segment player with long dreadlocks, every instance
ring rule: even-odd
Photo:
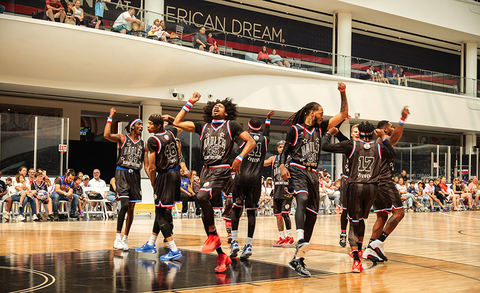
[[[360,134],[360,140],[356,141],[352,140],[347,140],[334,144],[330,142],[333,135],[339,133],[337,128],[330,129],[322,142],[322,150],[334,153],[343,153],[348,156],[349,162],[349,170],[347,202],[347,217],[350,221],[349,237],[349,241],[352,251],[353,261],[352,271],[356,273],[363,271],[362,262],[362,246],[365,229],[365,221],[368,217],[370,209],[374,202],[376,197],[380,171],[381,161],[394,159],[396,154],[388,139],[383,129],[375,129],[373,125],[367,121],[363,121],[358,127]],[[371,141],[374,133],[380,138],[383,143]]]
[[[135,119],[129,122],[125,129],[129,135],[117,134],[111,134],[111,126],[116,110],[112,106],[104,131],[104,138],[117,143],[119,149],[119,153],[115,175],[117,196],[121,203],[121,207],[118,216],[116,236],[113,248],[127,251],[129,249],[127,240],[130,229],[133,222],[135,204],[142,201],[140,178],[140,171],[145,162],[145,170],[148,170],[147,159],[147,153],[144,141],[140,139],[143,128],[143,122],[139,119]],[[127,215],[126,225],[123,240],[121,234],[125,216]]]
[[[341,99],[340,113],[327,120],[323,121],[323,108],[316,102],[311,102],[307,104],[289,118],[285,122],[291,121],[291,127],[287,133],[285,145],[280,157],[280,170],[282,179],[285,180],[289,179],[289,192],[295,195],[297,203],[297,207],[295,216],[297,237],[296,253],[293,259],[289,262],[289,266],[302,276],[310,276],[311,274],[305,267],[304,261],[305,253],[310,250],[310,241],[316,221],[319,208],[319,182],[316,170],[320,156],[320,149],[322,136],[327,130],[340,124],[348,115],[348,106],[346,94],[346,86],[342,83],[338,83],[338,89],[340,93]],[[284,166],[290,154],[291,160],[288,169]]]
[[[203,109],[203,117],[205,122],[201,122],[183,121],[193,105],[200,99],[200,94],[194,93],[182,109],[177,115],[173,124],[178,128],[188,132],[195,132],[200,135],[201,151],[201,158],[204,165],[200,177],[200,189],[197,195],[197,199],[202,210],[202,218],[205,230],[208,236],[200,252],[209,253],[216,250],[218,254],[215,271],[217,273],[223,273],[231,262],[230,258],[224,253],[221,247],[221,241],[215,226],[213,208],[223,208],[223,204],[221,194],[227,183],[231,178],[231,170],[239,174],[241,161],[252,151],[256,144],[254,140],[235,120],[238,114],[236,106],[231,99],[227,98],[223,100],[209,101]],[[230,156],[236,137],[238,137],[246,143],[241,152],[235,159],[232,165],[229,166]]]

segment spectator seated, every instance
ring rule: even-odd
[[[265,64],[264,62],[260,61],[257,60],[258,54],[259,53],[246,53],[245,56],[245,60]],[[273,64],[274,66],[278,66],[277,64]]]

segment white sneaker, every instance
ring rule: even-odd
[[[116,238],[114,242],[113,248],[119,250],[123,250],[124,246],[124,242],[120,239]]]
[[[37,221],[38,219],[37,215],[35,213],[32,218],[33,221]]]
[[[376,240],[372,242],[371,242],[369,246],[374,250],[378,257],[379,257],[385,261],[388,261],[387,257],[385,255],[384,246],[384,242],[378,241],[380,240]]]
[[[128,240],[122,240],[123,244],[123,251],[129,251]]]
[[[18,215],[17,217],[17,221],[25,221],[25,217],[22,215]]]
[[[9,221],[10,217],[10,215],[11,214],[7,213],[3,215],[3,217],[5,221]]]

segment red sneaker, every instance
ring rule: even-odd
[[[359,256],[360,261],[361,260],[363,256],[363,250],[359,250],[358,252]],[[352,250],[349,254],[349,257],[353,259],[353,252]]]
[[[363,269],[362,262],[360,261],[356,261],[356,259],[353,263],[352,270],[352,272],[357,273],[359,273],[363,271]]]
[[[231,264],[232,262],[230,258],[225,254],[219,254],[216,260],[217,267],[215,269],[215,273],[222,273],[226,271],[227,266]]]
[[[221,242],[220,238],[218,234],[216,235],[210,234],[204,244],[204,245],[201,250],[202,253],[210,253],[216,250],[217,248],[221,246]]]
[[[289,247],[295,242],[293,237],[288,236],[285,238],[285,242],[283,244],[284,247]]]
[[[274,244],[273,247],[281,247],[283,243],[284,244],[286,240],[286,238],[282,238],[280,237],[277,243]]]

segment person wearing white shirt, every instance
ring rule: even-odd
[[[99,169],[95,169],[93,172],[93,177],[89,182],[90,187],[89,190],[91,192],[95,192],[101,194],[103,198],[106,198],[106,195],[108,191],[106,187],[106,184],[104,180],[100,179],[100,173]]]
[[[119,32],[123,34],[131,34],[132,30],[132,23],[135,22],[141,25],[141,21],[135,18],[134,13],[135,13],[135,9],[134,8],[130,8],[129,10],[120,14],[116,20],[113,25],[113,31]]]

